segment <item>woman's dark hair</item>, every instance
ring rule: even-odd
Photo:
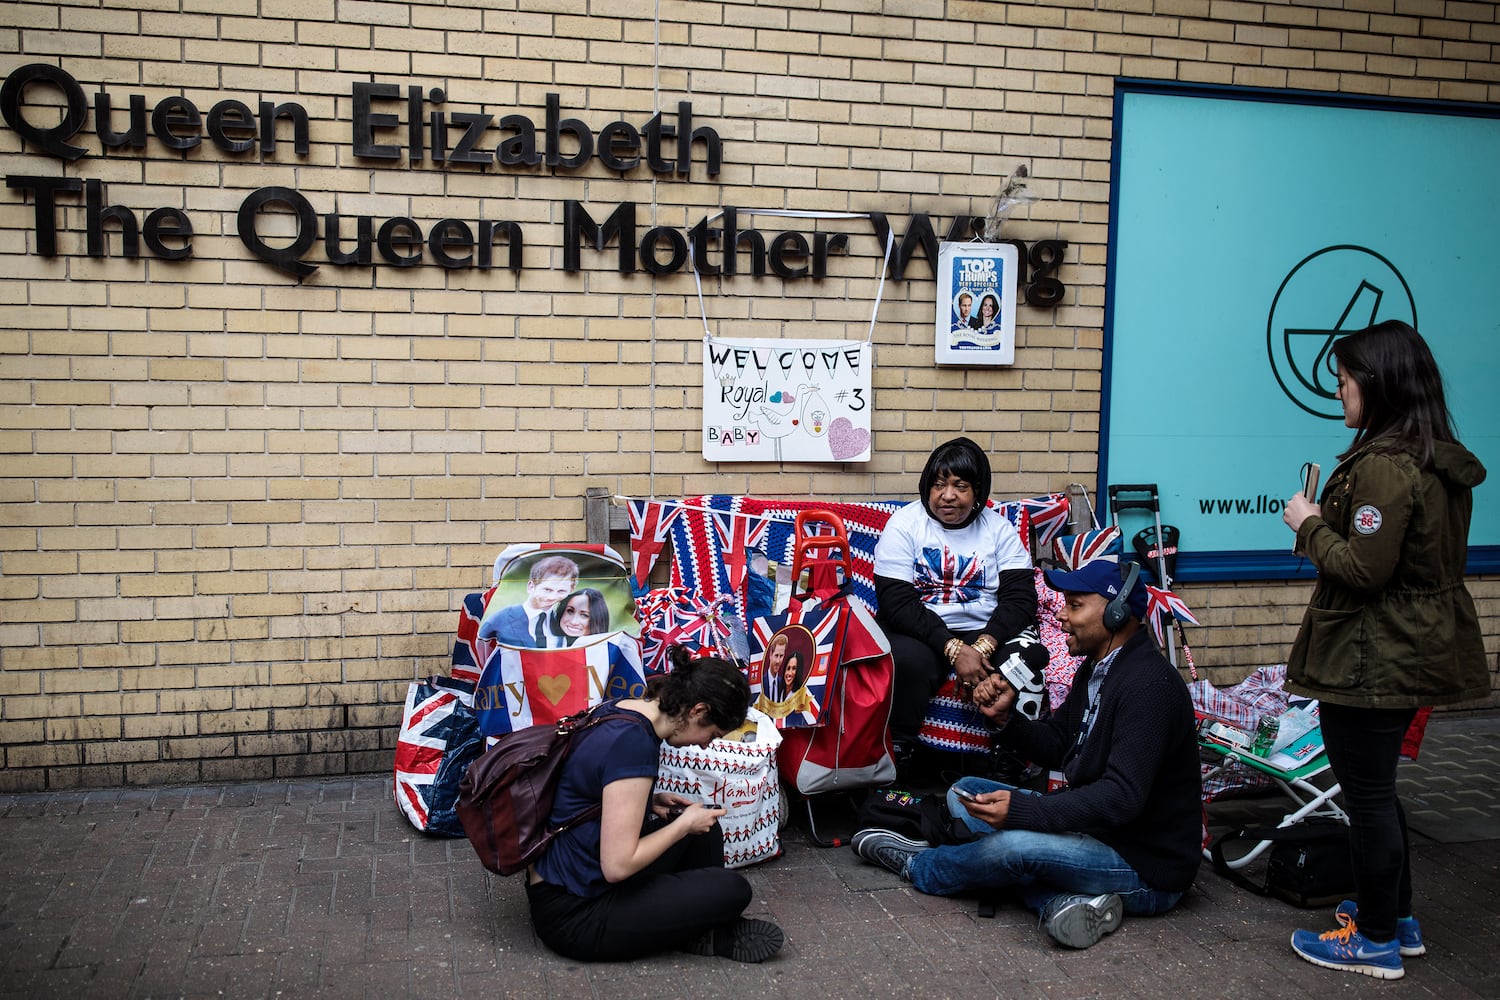
[[[794,651],[788,653],[782,669],[783,680],[788,666],[793,669],[793,683],[788,686],[787,694],[801,686],[803,681],[803,653]]]
[[[986,455],[976,443],[964,436],[940,444],[929,456],[919,481],[919,498],[929,515],[933,514],[927,500],[933,484],[942,476],[955,476],[970,484],[975,494],[975,506],[966,520],[959,527],[965,527],[979,517],[989,498],[991,486],[991,469]]]
[[[725,660],[715,657],[693,657],[681,645],[670,647],[668,654],[673,666],[670,672],[653,676],[647,682],[646,697],[655,700],[663,713],[669,717],[681,717],[699,702],[708,705],[708,721],[715,727],[726,731],[736,729],[744,723],[751,700],[750,685],[744,674]]]
[[[588,635],[594,635],[609,631],[610,616],[607,603],[602,592],[594,588],[579,588],[558,602],[548,614],[551,631],[557,636],[566,636],[561,627],[562,615],[570,603],[578,596],[586,596],[588,600],[589,622]]]
[[[1408,324],[1392,319],[1342,337],[1332,344],[1332,355],[1358,387],[1361,399],[1359,425],[1349,447],[1339,458],[1343,459],[1363,449],[1408,452],[1424,470],[1431,466],[1435,441],[1456,442],[1440,371],[1425,340]]]

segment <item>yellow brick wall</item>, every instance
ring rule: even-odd
[[[853,498],[907,494],[930,447],[961,431],[991,450],[999,496],[1095,484],[1114,78],[1121,76],[1481,102],[1500,102],[1500,29],[1494,3],[1439,0],[1091,0],[750,2],[227,0],[101,3],[5,3],[0,21],[0,74],[37,62],[65,68],[89,95],[106,88],[122,128],[128,95],[189,97],[204,113],[219,99],[297,101],[311,116],[311,153],[295,157],[285,127],[271,155],[148,147],[100,154],[91,119],[76,139],[91,155],[66,165],[0,128],[3,173],[103,180],[110,205],[180,208],[194,223],[192,260],[124,259],[114,232],[107,260],[84,255],[82,196],[63,197],[57,257],[37,256],[31,199],[8,189],[0,199],[0,726],[5,789],[213,780],[387,769],[407,682],[446,669],[457,606],[508,541],[581,541],[584,489],[661,496],[714,491]],[[931,365],[931,278],[923,260],[885,287],[874,372],[875,459],[866,466],[707,465],[698,453],[700,327],[691,277],[616,273],[611,252],[585,252],[582,273],[562,270],[561,203],[578,199],[599,222],[621,201],[636,201],[642,225],[686,226],[721,206],[886,212],[903,232],[909,215],[983,214],[1002,176],[1025,162],[1040,200],[1012,218],[1007,235],[1069,240],[1059,309],[1020,308],[1014,368],[941,370]],[[349,141],[352,85],[369,80],[447,90],[446,112],[520,112],[540,123],[546,93],[592,128],[692,102],[695,124],[712,126],[724,141],[723,173],[709,180],[698,149],[689,179],[605,170],[490,169],[356,160]],[[526,235],[523,271],[322,267],[301,285],[253,258],[235,236],[242,197],[268,184],[299,189],[321,213],[517,221]],[[834,258],[828,280],[709,282],[710,316],[723,335],[862,336],[878,262],[866,254]],[[1251,583],[1180,588],[1205,624],[1192,632],[1198,662],[1223,681],[1285,656],[1308,587]],[[1492,653],[1500,643],[1500,580],[1472,580]],[[285,218],[261,226],[290,239]],[[773,233],[784,220],[745,220]]]

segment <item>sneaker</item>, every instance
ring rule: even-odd
[[[1304,930],[1295,930],[1291,938],[1291,945],[1299,956],[1312,963],[1322,967],[1368,975],[1376,978],[1392,980],[1401,978],[1404,974],[1399,944],[1396,939],[1381,943],[1371,942],[1359,933],[1351,921],[1340,928],[1319,934]]]
[[[1123,920],[1123,901],[1117,894],[1110,893],[1090,897],[1083,894],[1061,894],[1053,897],[1043,909],[1041,921],[1046,931],[1055,941],[1067,947],[1080,949],[1087,948],[1098,942],[1101,937],[1118,929]]]
[[[784,934],[779,926],[769,921],[749,918],[740,918],[732,923],[714,928],[682,949],[696,955],[725,957],[738,962],[757,963],[765,961],[780,951],[784,944]]]
[[[1427,950],[1423,940],[1420,925],[1415,916],[1398,918],[1396,930],[1400,953],[1403,957],[1419,957],[1425,955]],[[1357,920],[1357,901],[1345,900],[1335,909],[1335,918],[1341,926],[1353,923]]]
[[[909,882],[908,866],[915,855],[932,847],[928,842],[912,839],[888,830],[876,828],[866,828],[855,833],[851,842],[852,849],[863,859],[884,868]]]

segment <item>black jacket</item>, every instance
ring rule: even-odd
[[[1088,703],[1088,682],[1095,664],[1090,660],[1078,671],[1068,697],[1052,716],[1034,722],[1014,713],[998,739],[1044,767],[1063,770],[1069,787],[1046,795],[1013,794],[1005,827],[1055,833],[1074,832],[1090,835],[1116,850],[1153,890],[1184,892],[1192,883],[1202,857],[1202,803],[1195,721],[1190,695],[1180,676],[1156,649],[1144,627],[1127,641],[1105,675],[1092,732],[1080,750],[1073,750]]]

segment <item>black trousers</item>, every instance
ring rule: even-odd
[[[928,703],[941,687],[953,668],[942,655],[920,640],[887,628],[887,636],[891,644],[894,665],[893,702],[890,724],[892,738],[898,742],[911,743],[915,741],[925,715]],[[982,634],[982,630],[957,634],[967,642]]]
[[[1415,709],[1368,709],[1335,705],[1325,701],[1320,704],[1321,726],[1329,761],[1341,788],[1344,808],[1350,819],[1351,852],[1358,896],[1358,930],[1371,941],[1384,942],[1395,938],[1397,917],[1412,915],[1409,839],[1404,813],[1396,794],[1396,772],[1403,738],[1415,714]]]
[[[558,886],[545,883],[528,884],[527,889],[533,927],[544,944],[557,953],[580,961],[619,961],[676,949],[697,939],[710,928],[734,921],[750,902],[752,893],[748,881],[739,873],[724,868],[722,832],[717,825],[708,834],[686,836],[644,870],[593,898],[579,897]]]

